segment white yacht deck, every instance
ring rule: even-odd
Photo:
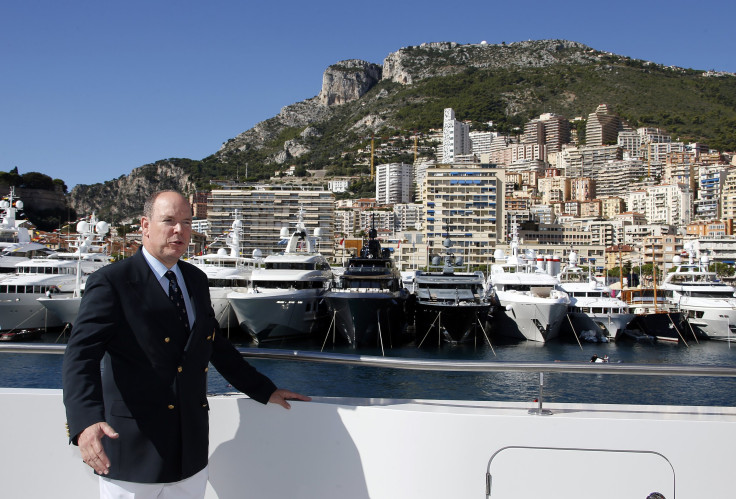
[[[241,395],[211,397],[210,483],[206,498],[418,498],[518,498],[522,497],[571,498],[645,498],[654,491],[666,498],[732,497],[733,491],[731,443],[736,442],[736,407],[708,407],[563,404],[544,404],[541,416],[536,403],[518,402],[318,398],[309,403],[295,402],[290,412],[278,406],[264,406]],[[4,498],[56,498],[97,497],[97,479],[82,462],[77,448],[67,444],[61,390],[0,389],[4,417],[0,435],[6,458],[2,470]],[[583,364],[557,368],[583,372],[598,368],[609,375],[623,366]],[[705,375],[736,376],[736,369],[722,368]],[[641,368],[629,366],[633,373]]]

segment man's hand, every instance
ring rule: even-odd
[[[286,409],[290,409],[291,406],[288,402],[288,400],[292,400],[311,401],[311,397],[306,396],[284,389],[277,389],[270,397],[268,402],[280,405]]]
[[[103,449],[101,441],[104,436],[111,438],[118,438],[119,435],[111,426],[104,422],[99,422],[88,427],[80,433],[77,442],[84,462],[95,470],[99,474],[109,474],[110,462]]]

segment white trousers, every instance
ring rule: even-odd
[[[191,477],[178,482],[168,483],[140,483],[115,480],[103,477],[99,478],[100,492],[100,499],[204,499],[208,477],[208,466]]]

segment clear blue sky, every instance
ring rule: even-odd
[[[0,170],[38,171],[65,181],[69,187],[114,179],[143,164],[170,157],[200,159],[216,152],[224,141],[277,114],[283,106],[318,95],[324,68],[338,61],[355,58],[377,63],[401,47],[435,41],[470,43],[559,38],[581,42],[597,49],[668,65],[736,72],[736,32],[733,28],[736,10],[732,2],[708,0],[696,2],[671,1],[567,2],[423,1],[323,2],[226,0],[129,0],[124,2],[59,0],[4,0],[0,6]]]

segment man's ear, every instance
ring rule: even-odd
[[[141,219],[140,226],[142,235],[144,236],[147,234],[149,227],[149,221],[147,217],[143,216]]]

